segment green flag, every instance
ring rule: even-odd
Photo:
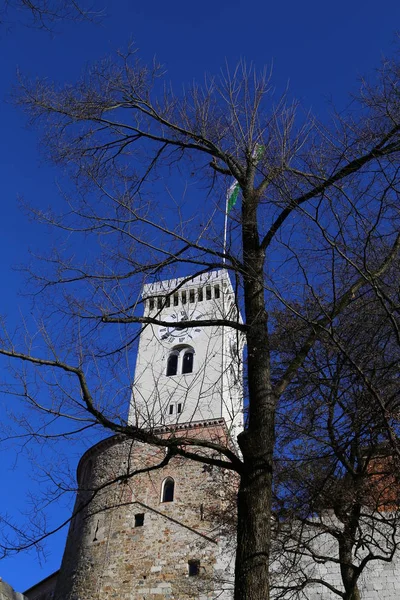
[[[227,194],[227,212],[228,214],[235,205],[236,204],[240,189],[239,183],[235,180],[231,186],[229,188]]]

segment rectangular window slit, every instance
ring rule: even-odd
[[[179,297],[177,293],[175,293],[173,297],[174,305],[174,306],[178,306],[179,302]]]
[[[193,576],[198,576],[200,572],[200,561],[198,560],[189,560],[188,563],[188,573],[190,577]]]
[[[161,309],[163,304],[162,299],[163,301],[162,297],[158,297],[157,300],[157,308],[160,309]]]
[[[189,292],[189,301],[190,303],[194,303],[195,301],[195,292],[192,288]]]
[[[165,299],[165,305],[166,307],[170,307],[170,296],[167,296]]]
[[[212,296],[211,295],[211,286],[206,286],[206,300],[210,300]]]
[[[220,297],[220,287],[218,284],[214,286],[214,295],[215,299],[219,299]]]
[[[171,404],[169,407],[169,414],[172,415],[174,411],[174,406]]]
[[[139,514],[135,514],[135,527],[142,527],[144,524],[144,513],[137,513]]]
[[[187,300],[187,295],[186,291],[183,291],[182,294],[182,304],[186,304]]]
[[[154,309],[154,300],[155,299],[151,298],[149,300],[149,309],[150,311]]]
[[[177,405],[177,413],[181,413],[182,411],[182,405],[183,404],[179,403]]]

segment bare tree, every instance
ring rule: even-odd
[[[163,67],[141,65],[133,52],[95,66],[76,86],[60,88],[45,81],[22,82],[19,102],[44,131],[44,144],[52,160],[68,169],[76,186],[72,195],[66,193],[67,208],[63,215],[41,210],[37,217],[71,236],[85,236],[85,253],[77,241],[73,252],[61,245],[47,257],[46,268],[35,280],[52,299],[42,319],[43,346],[36,337],[28,351],[9,338],[3,337],[1,353],[50,373],[53,399],[39,401],[38,391],[23,380],[22,395],[48,418],[44,426],[49,436],[53,417],[76,424],[69,436],[85,427],[103,427],[146,443],[167,446],[171,452],[239,473],[235,600],[265,600],[269,598],[272,480],[276,406],[319,340],[334,333],[341,314],[352,307],[361,293],[378,294],[379,283],[397,259],[400,243],[397,203],[399,179],[400,119],[397,88],[398,68],[395,62],[386,61],[374,85],[363,84],[359,99],[346,115],[335,116],[324,126],[309,114],[303,115],[285,97],[275,98],[268,72],[257,74],[242,63],[233,71],[177,94],[163,84]],[[112,388],[104,364],[115,374],[138,334],[138,325],[164,324],[158,317],[140,316],[140,302],[131,293],[145,282],[178,272],[193,275],[215,268],[227,268],[237,286],[237,301],[244,309],[244,322],[225,316],[218,320],[185,322],[185,327],[220,325],[245,334],[247,346],[246,364],[248,409],[247,429],[239,435],[240,459],[228,446],[195,439],[160,439],[153,431],[128,424],[117,408],[128,387]],[[268,318],[278,310],[291,311],[294,321],[308,325],[289,361],[271,361],[270,346],[275,323]],[[241,191],[240,204],[230,212],[227,248],[221,243],[226,191],[234,178]],[[171,173],[178,174],[187,191],[167,188]],[[397,325],[397,312],[384,295],[380,297],[390,319]],[[203,190],[202,208],[191,199],[195,185]],[[221,459],[204,458],[203,446],[221,454]],[[291,336],[291,326],[281,334]]]
[[[309,585],[322,585],[344,600],[357,600],[361,598],[358,582],[365,569],[374,561],[390,562],[397,551],[400,538],[399,525],[400,490],[398,476],[397,424],[399,409],[399,393],[397,363],[398,343],[397,334],[378,295],[364,293],[339,317],[335,329],[320,339],[308,355],[297,375],[281,398],[278,412],[275,490],[276,494],[275,531],[275,570],[277,596],[282,598],[305,597]],[[393,306],[397,304],[396,266],[390,277],[380,281],[378,287]],[[278,343],[281,360],[285,362],[294,352],[296,335],[304,335],[304,323],[301,328],[292,325],[293,338]],[[343,587],[338,587],[334,572],[340,573]],[[319,572],[321,564],[328,567]]]
[[[10,21],[13,22],[22,15],[22,22],[26,25],[50,31],[53,30],[55,24],[61,21],[69,21],[92,20],[100,17],[101,13],[93,10],[91,6],[86,6],[82,3],[74,0],[3,0],[0,9],[1,21],[6,23]]]

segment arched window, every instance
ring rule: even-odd
[[[172,502],[174,499],[174,488],[175,484],[173,479],[171,477],[167,477],[164,481],[162,486],[162,490],[161,501],[164,502]]]
[[[184,351],[184,352],[182,360],[182,374],[186,374],[194,372],[193,371],[193,363],[194,353],[192,349],[188,349]]]
[[[169,355],[167,363],[167,368],[166,375],[169,376],[174,376],[177,374],[178,366],[178,353],[174,352]]]
[[[175,376],[179,374],[188,374],[193,373],[194,367],[194,349],[189,346],[177,346],[171,350],[169,355],[167,359],[166,372],[166,376]]]

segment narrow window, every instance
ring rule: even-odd
[[[151,298],[149,300],[149,309],[152,310],[154,309],[154,300],[155,299]]]
[[[186,291],[182,291],[182,304],[186,304],[187,300],[187,295]]]
[[[160,309],[162,308],[162,297],[158,297],[157,300],[157,308]]]
[[[214,295],[215,299],[219,299],[220,297],[220,287],[217,283],[214,287]]]
[[[198,300],[199,302],[203,301],[203,290],[202,288],[198,288]]]
[[[189,292],[189,301],[190,303],[194,303],[195,301],[195,290],[193,289],[192,288]]]
[[[198,576],[200,572],[200,561],[198,560],[189,560],[188,563],[188,571],[189,577],[196,576]]]
[[[172,415],[174,411],[173,408],[174,410],[174,406],[172,403],[169,407],[169,414]]]
[[[206,300],[210,300],[211,298],[211,286],[206,286]]]
[[[177,374],[178,360],[178,355],[175,353],[169,355],[167,363],[167,370],[166,375],[169,376],[174,376]]]
[[[181,413],[182,411],[182,405],[183,404],[179,403],[177,405],[177,413]]]
[[[192,350],[186,350],[184,354],[182,362],[182,374],[186,374],[194,372],[193,371],[193,360],[194,354]]]
[[[144,513],[137,513],[139,514],[135,514],[135,527],[142,527],[144,524]]]
[[[167,296],[165,299],[165,305],[167,308],[170,307],[170,296]]]
[[[174,481],[171,477],[167,477],[164,481],[162,491],[162,502],[172,502],[174,499]]]
[[[173,302],[174,306],[178,306],[179,301],[179,297],[177,293],[176,292],[173,296]]]

